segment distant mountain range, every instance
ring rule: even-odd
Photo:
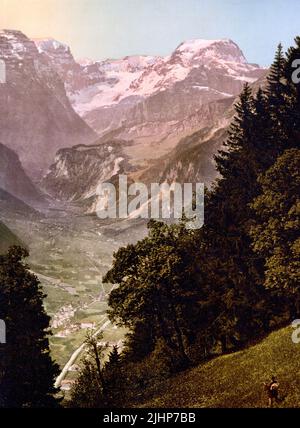
[[[89,62],[82,65],[75,61],[69,47],[54,40],[48,39],[36,41],[39,52],[48,60],[64,82],[68,96],[74,108],[100,136],[115,137],[136,142],[129,153],[132,158],[142,160],[146,157],[159,156],[169,151],[184,136],[188,135],[204,126],[209,126],[217,119],[223,116],[225,103],[215,106],[216,101],[229,99],[239,94],[245,82],[253,83],[266,72],[256,64],[249,64],[238,46],[232,40],[193,40],[182,43],[167,57],[141,56],[132,56],[117,60]]]
[[[27,173],[36,179],[44,175],[41,184],[45,191],[55,198],[78,202],[89,212],[93,211],[96,200],[95,192],[98,184],[104,181],[111,180],[119,173],[127,173],[132,180],[153,181],[203,181],[209,185],[216,176],[213,156],[222,145],[233,113],[233,105],[245,82],[249,82],[254,87],[263,82],[268,71],[255,64],[249,64],[238,46],[231,40],[191,40],[182,43],[167,57],[143,56],[133,56],[102,61],[76,61],[67,45],[52,39],[30,40],[21,32],[10,30],[0,31],[0,58],[6,62],[7,83],[0,85],[0,114],[0,141],[18,155]],[[15,157],[15,170],[19,171],[15,178],[11,176],[9,186],[4,188],[14,195],[20,197],[18,187],[23,180],[28,192],[35,192],[28,181],[16,178],[22,175],[22,164],[18,165]],[[3,171],[5,167],[0,165],[0,177],[3,183]],[[9,176],[7,169],[5,173],[6,181]]]

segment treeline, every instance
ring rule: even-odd
[[[207,191],[205,203],[205,225],[199,230],[187,230],[183,223],[171,226],[150,220],[148,236],[136,244],[119,249],[115,255],[112,269],[106,275],[103,281],[118,284],[109,297],[109,316],[113,322],[128,329],[124,351],[119,355],[116,348],[102,370],[104,386],[98,390],[97,400],[93,402],[93,386],[83,373],[73,391],[73,406],[129,405],[143,399],[144,394],[167,376],[219,354],[239,349],[262,337],[272,330],[300,316],[300,235],[300,87],[292,81],[294,59],[300,58],[300,38],[298,37],[285,55],[280,44],[265,85],[254,94],[246,84],[236,107],[236,112],[224,149],[215,156],[216,166],[220,176],[211,191]],[[93,357],[90,361],[90,376],[93,371]]]

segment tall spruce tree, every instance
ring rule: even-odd
[[[287,64],[285,54],[284,56],[282,45],[279,44],[276,52],[274,61],[270,68],[270,71],[267,78],[267,83],[268,107],[272,121],[272,132],[274,151],[277,147],[276,157],[282,153],[288,146],[288,141],[291,130],[290,125],[290,108],[287,83],[286,74],[286,70]]]
[[[286,61],[281,42],[277,48],[274,60],[271,66],[267,79],[268,84],[267,89],[268,97],[271,110],[271,113],[275,115],[279,114],[284,105],[286,89],[285,74]]]
[[[6,322],[7,343],[0,345],[0,407],[56,407],[58,403],[54,397],[55,391],[54,384],[55,378],[58,373],[58,366],[54,364],[50,356],[48,339],[50,318],[46,315],[43,305],[44,295],[37,277],[30,272],[22,260],[29,255],[27,251],[19,247],[12,247],[7,254],[0,256],[0,318]]]
[[[266,96],[263,91],[259,90],[256,97],[252,97],[250,87],[246,84],[236,107],[236,115],[230,128],[229,135],[225,145],[226,150],[220,151],[216,157],[217,168],[221,176],[206,202],[206,222],[199,234],[199,239],[205,242],[205,250],[199,261],[203,270],[206,270],[207,292],[207,306],[213,308],[210,312],[211,335],[221,341],[223,352],[230,346],[238,346],[244,343],[253,335],[257,335],[268,328],[268,320],[263,313],[261,302],[265,300],[265,293],[262,286],[263,281],[262,276],[263,268],[262,259],[253,253],[250,239],[248,234],[253,214],[249,204],[259,192],[258,175],[272,162],[273,156],[266,123],[270,123]]]

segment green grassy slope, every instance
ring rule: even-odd
[[[0,254],[2,254],[6,252],[10,246],[15,245],[24,245],[5,225],[1,222],[0,223]]]
[[[280,384],[280,394],[287,397],[277,406],[282,407],[300,407],[300,344],[293,343],[291,336],[293,331],[292,327],[287,327],[271,334],[261,342],[245,350],[231,354],[219,357],[209,362],[180,374],[164,383],[151,400],[144,404],[145,407],[265,407],[267,403],[266,394],[263,388],[263,382],[267,381],[272,374],[276,375]]]

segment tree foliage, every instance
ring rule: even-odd
[[[257,214],[257,220],[251,231],[254,250],[263,256],[265,261],[265,286],[269,289],[277,289],[282,294],[289,293],[294,301],[298,312],[294,314],[299,316],[300,302],[300,149],[291,149],[284,152],[275,163],[259,180],[262,187],[262,193],[254,200],[253,207]]]
[[[56,391],[54,387],[55,378],[58,374],[58,366],[53,363],[50,355],[48,337],[50,333],[49,328],[50,317],[45,313],[43,303],[44,295],[37,277],[30,272],[27,265],[22,260],[28,256],[27,250],[17,247],[12,247],[7,254],[0,256],[0,318],[4,320],[6,324],[7,343],[0,345],[0,407],[54,407],[58,405],[54,397]]]

